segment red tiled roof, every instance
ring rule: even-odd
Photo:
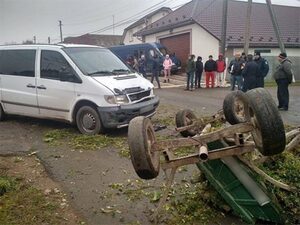
[[[223,0],[193,0],[180,8],[172,12],[168,15],[149,25],[144,29],[136,33],[136,35],[144,35],[156,33],[161,31],[194,23],[198,24],[218,39],[220,39],[221,35],[222,12]],[[272,24],[268,9],[266,4],[258,3],[252,3],[250,39],[250,46],[278,46],[278,44]],[[300,47],[299,36],[300,38],[300,7],[296,7],[273,5],[273,7],[277,20],[281,34],[281,38],[287,47]],[[244,42],[247,7],[247,2],[235,1],[228,1],[228,7],[227,30],[227,42],[228,46],[242,46]]]

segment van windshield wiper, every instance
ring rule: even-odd
[[[132,72],[130,70],[126,69],[115,69],[111,72],[115,74],[120,74],[124,73],[124,72],[128,74],[128,73]]]
[[[110,75],[115,74],[111,71],[97,71],[93,72],[87,74],[91,76],[94,75]]]

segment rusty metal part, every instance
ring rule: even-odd
[[[254,150],[255,146],[253,143],[245,143],[244,145],[240,146],[232,146],[219,149],[210,151],[208,153],[208,159],[206,160],[211,160],[225,157],[235,155],[239,155],[250,152]],[[161,165],[162,169],[167,170],[165,169],[175,168],[186,165],[190,164],[194,164],[200,162],[202,162],[201,158],[199,157],[199,153],[195,153],[184,157],[180,157],[166,162],[163,162]]]
[[[223,110],[219,110],[218,112],[211,116],[210,117],[200,118],[196,120],[191,124],[187,126],[181,127],[176,127],[175,130],[179,132],[195,128],[199,131],[202,130],[202,129],[206,124],[215,122],[216,121],[220,121],[224,122],[226,121],[224,115]]]
[[[175,149],[181,147],[193,146],[197,146],[201,144],[205,144],[211,142],[224,138],[224,137],[233,136],[237,133],[244,133],[251,132],[253,129],[253,125],[249,122],[246,123],[238,124],[230,126],[220,130],[198,136],[195,136],[191,138],[180,138],[167,140],[159,141],[155,142],[152,146],[152,151],[159,151],[167,149]]]

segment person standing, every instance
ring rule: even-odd
[[[259,71],[259,68],[257,63],[253,61],[253,56],[252,54],[248,54],[247,59],[247,63],[246,61],[245,66],[242,72],[242,76],[244,79],[242,90],[244,92],[256,88],[256,85],[257,75]]]
[[[216,82],[216,84],[217,87],[222,87],[224,86],[225,78],[225,74],[224,72],[226,68],[226,64],[222,54],[219,54],[218,59],[216,62],[217,64]]]
[[[156,82],[157,82],[159,90],[161,88],[159,78],[160,66],[158,56],[155,54],[153,57],[153,64],[152,71],[151,82],[152,84],[155,77]]]
[[[187,75],[187,86],[185,90],[189,90],[192,91],[194,82],[195,65],[194,59],[195,57],[195,55],[190,55],[188,60],[187,63],[186,71]]]
[[[274,78],[277,84],[278,88],[277,88],[278,108],[279,110],[288,111],[289,105],[289,92],[288,87],[291,82],[292,82],[293,76],[292,69],[292,65],[291,61],[287,58],[287,54],[283,52],[279,54],[278,59],[279,63],[280,63],[276,68],[273,74],[273,78]]]
[[[269,66],[268,61],[261,57],[261,56],[260,52],[256,52],[254,61],[258,64],[259,69],[259,73],[257,75],[257,83],[256,87],[264,87],[264,79],[267,75],[269,70]]]
[[[147,79],[146,72],[146,60],[144,55],[141,55],[141,57],[138,62],[139,66],[139,73],[141,73],[145,79],[146,77]]]
[[[211,87],[214,88],[215,76],[215,72],[217,69],[217,65],[215,61],[213,60],[213,56],[211,55],[209,55],[209,58],[205,63],[204,69],[206,74],[206,88],[209,88],[209,83],[211,80]]]
[[[238,86],[238,90],[241,90],[242,88],[242,82],[243,84],[242,75],[242,70],[244,62],[244,60],[242,60],[239,53],[236,53],[235,55],[235,59],[233,59],[230,63],[228,67],[228,71],[231,75],[230,79],[231,87],[231,91],[234,91],[235,87],[236,82]]]
[[[135,71],[139,71],[139,64],[137,59],[134,55],[133,60],[133,68]]]
[[[203,66],[202,57],[200,56],[198,56],[196,62],[195,80],[195,88],[201,88],[201,79],[203,71]]]
[[[164,74],[164,82],[165,84],[168,80],[169,83],[169,78],[171,71],[172,64],[172,60],[170,58],[168,54],[167,54],[163,62]]]

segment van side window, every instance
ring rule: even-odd
[[[1,50],[0,53],[0,74],[7,75],[23,76],[30,77],[34,77],[35,75],[35,61],[36,51],[34,50],[25,49],[23,50]]]
[[[74,75],[75,73],[70,65],[66,60],[62,54],[56,51],[46,50],[42,50],[41,55],[41,75],[40,73],[41,78],[50,79],[60,80],[66,73],[70,76]]]

